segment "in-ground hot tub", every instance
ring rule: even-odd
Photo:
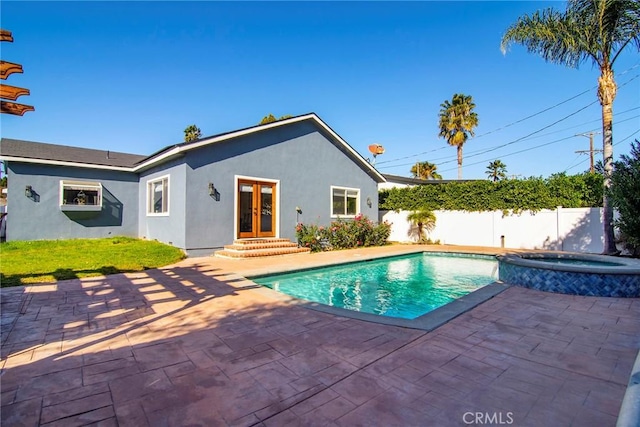
[[[640,297],[640,260],[622,258],[599,255],[567,253],[521,253],[498,256],[499,264],[499,280],[509,284],[545,291],[567,294],[591,296],[622,297]]]

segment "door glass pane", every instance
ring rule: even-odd
[[[273,206],[273,190],[271,186],[266,186],[262,185],[261,188],[261,195],[260,210],[261,214],[260,221],[260,232],[269,232],[273,231],[272,228]]]
[[[242,184],[240,187],[240,195],[239,218],[239,226],[240,232],[253,232],[253,220],[252,216],[253,204],[253,185],[248,185]]]

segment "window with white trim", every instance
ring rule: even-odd
[[[102,185],[100,182],[60,180],[60,206],[61,210],[71,211],[75,210],[86,211],[100,211],[102,208]]]
[[[147,215],[168,215],[169,211],[169,177],[167,176],[158,179],[147,181]]]
[[[337,187],[331,186],[331,193],[332,206],[331,215],[333,217],[355,217],[360,208],[360,190],[353,188]]]

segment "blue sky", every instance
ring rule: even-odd
[[[473,96],[480,122],[474,137],[464,147],[463,178],[484,179],[488,162],[500,158],[507,166],[508,174],[516,177],[545,176],[558,172],[577,173],[588,169],[588,156],[574,153],[588,148],[589,139],[575,134],[601,130],[601,111],[596,96],[598,70],[587,62],[577,70],[549,63],[516,45],[504,56],[498,47],[504,30],[520,16],[548,6],[564,9],[564,2],[483,1],[365,2],[1,2],[2,28],[13,32],[14,43],[2,43],[2,60],[23,64],[24,74],[12,74],[5,83],[31,89],[31,94],[18,100],[36,108],[22,117],[1,115],[2,137],[141,154],[148,154],[182,141],[184,128],[196,123],[206,136],[255,125],[266,115],[296,115],[315,112],[365,158],[368,145],[378,143],[387,148],[375,165],[383,173],[407,176],[415,161],[434,162],[445,179],[457,178],[455,149],[437,136],[440,104],[458,92]],[[614,155],[627,154],[632,140],[640,137],[640,54],[627,49],[614,66],[619,89],[614,108]],[[595,148],[602,148],[602,136],[595,135]]]

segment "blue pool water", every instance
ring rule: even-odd
[[[597,261],[582,259],[563,258],[543,257],[529,257],[528,259],[534,261],[538,261],[547,263],[569,265],[585,266],[594,267],[610,267],[623,266],[624,264],[617,263],[613,262],[601,261]]]
[[[416,318],[497,280],[497,261],[491,257],[463,256],[459,254],[434,254],[420,253],[401,257],[395,257],[283,274],[258,277],[251,279],[257,283],[294,297],[323,304],[372,314],[409,319]]]

